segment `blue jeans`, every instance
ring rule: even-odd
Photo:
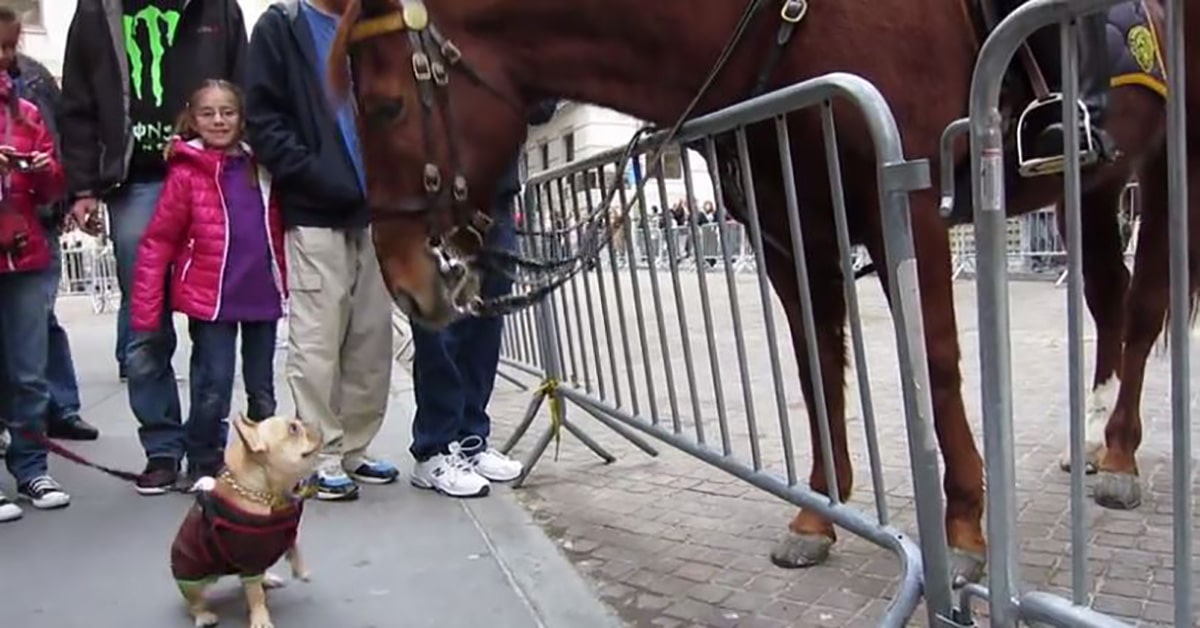
[[[412,325],[414,348],[413,372],[416,406],[410,452],[419,462],[439,453],[447,453],[449,444],[473,436],[481,439],[480,450],[487,447],[491,421],[487,409],[497,371],[504,319],[497,317],[462,319],[440,332],[432,332],[418,325]],[[488,233],[488,246],[512,250],[515,244],[515,228],[511,211],[511,198],[499,200],[493,214],[495,221]],[[481,288],[484,297],[500,296],[511,290],[512,280],[500,273],[488,273]]]
[[[131,339],[130,296],[138,246],[154,212],[163,187],[163,182],[129,183],[105,200],[108,207],[111,235],[116,260],[118,284],[121,293],[117,321],[117,340],[114,355],[122,372]]]
[[[50,394],[46,378],[48,335],[48,307],[43,272],[0,273],[0,343],[3,347],[3,366],[6,374],[4,395],[7,400],[8,420],[12,440],[6,455],[6,466],[19,485],[47,473],[47,450],[41,445],[23,435],[26,430],[38,434],[45,434],[45,419],[50,403]]]
[[[77,378],[74,367],[68,335],[57,319],[54,309],[58,294],[62,273],[62,252],[58,232],[48,230],[47,235],[51,250],[51,265],[45,273],[45,286],[49,305],[48,316],[48,359],[46,371],[51,400],[48,420],[55,421],[79,416],[81,406]]]
[[[275,353],[277,322],[211,322],[189,319],[189,334],[193,343],[190,361],[190,408],[186,427],[186,448],[189,468],[210,471],[221,464],[228,434],[228,422],[234,385],[239,327],[241,336],[242,376],[248,400],[247,417],[254,422],[273,416],[276,410],[273,363]]]
[[[106,200],[108,208],[121,300],[118,316],[118,334],[116,357],[123,370],[128,353],[135,342],[142,343],[153,357],[152,368],[140,369],[136,374],[130,369],[127,387],[131,407],[140,425],[139,437],[147,457],[167,457],[180,461],[185,453],[185,435],[181,417],[181,407],[176,380],[171,361],[177,345],[169,300],[169,291],[166,287],[161,327],[154,336],[134,338],[130,332],[130,298],[138,246],[154,212],[162,187],[162,182],[128,184]]]

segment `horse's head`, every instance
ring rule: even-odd
[[[524,103],[509,70],[498,57],[471,40],[452,41],[447,35],[460,33],[464,18],[450,2],[439,3],[439,25],[420,0],[346,0],[337,41],[331,54],[329,70],[334,84],[354,97],[367,179],[367,198],[373,217],[374,241],[386,284],[398,306],[414,321],[438,329],[469,312],[479,300],[479,268],[474,262],[483,247],[497,182],[515,158],[525,133]]]

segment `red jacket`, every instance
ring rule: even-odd
[[[0,245],[0,273],[43,270],[50,265],[50,250],[45,231],[38,217],[37,207],[58,200],[65,191],[64,174],[54,150],[53,141],[36,106],[21,98],[18,103],[21,118],[12,120],[12,137],[9,145],[18,153],[44,152],[51,156],[50,164],[46,169],[31,173],[11,173],[7,201],[0,209],[0,243],[8,244],[20,235],[25,244],[16,250]],[[12,87],[6,80],[0,84],[0,144],[3,144],[3,129],[9,116],[8,101]]]
[[[176,137],[171,143],[167,177],[153,217],[139,245],[134,272],[131,320],[134,331],[156,331],[161,325],[167,269],[174,264],[171,282],[171,304],[174,310],[190,317],[208,321],[215,320],[220,312],[222,283],[228,251],[228,212],[220,186],[222,168],[226,160],[225,152],[205,148],[196,140],[187,143]],[[260,191],[267,211],[266,222],[275,287],[282,300],[286,298],[284,239],[281,215],[271,187],[270,176],[262,166],[257,166]],[[250,147],[243,145],[243,150],[249,154]]]

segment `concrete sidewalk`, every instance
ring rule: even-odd
[[[409,427],[413,408],[409,375],[396,367],[391,408],[374,452],[397,463],[404,473],[400,482],[385,487],[365,486],[357,503],[310,502],[302,527],[301,544],[314,577],[310,583],[293,582],[269,595],[275,625],[284,628],[490,627],[608,628],[621,625],[504,487],[483,500],[458,501],[415,489],[407,483]],[[5,626],[28,628],[161,628],[192,625],[168,571],[168,547],[191,499],[184,495],[140,497],[130,485],[52,456],[51,471],[74,497],[67,510],[44,513],[27,506],[23,520],[0,525],[0,615]],[[84,416],[103,431],[95,443],[64,443],[85,456],[117,467],[139,470],[144,461],[124,386],[118,382],[113,352],[114,314],[93,315],[85,298],[66,298],[59,301],[58,313],[70,336],[84,400]],[[224,579],[209,592],[224,626],[246,626],[245,605],[236,579]],[[184,367],[189,353],[184,326],[180,320],[181,346],[174,363]],[[280,380],[276,388],[283,412],[292,411],[287,387]],[[0,487],[12,497],[15,490],[10,476],[0,473]],[[180,384],[186,408],[187,381]],[[234,409],[244,403],[239,390]]]

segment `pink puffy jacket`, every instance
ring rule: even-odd
[[[174,310],[190,317],[208,321],[215,320],[220,310],[220,296],[227,255],[228,229],[227,211],[220,187],[221,169],[227,157],[224,152],[204,148],[197,139],[187,143],[176,137],[171,143],[167,177],[153,217],[139,245],[133,283],[131,322],[134,331],[156,331],[161,324],[167,268],[173,263],[174,270],[171,282],[171,303]],[[258,181],[267,211],[267,221],[275,286],[282,298],[286,299],[284,237],[280,211],[271,189],[270,177],[264,168],[258,167]],[[248,155],[251,149],[243,144],[243,149]]]
[[[39,221],[37,207],[57,200],[65,191],[64,173],[55,152],[52,139],[36,106],[25,98],[17,102],[20,118],[12,121],[11,148],[20,153],[45,152],[51,156],[50,165],[45,169],[34,173],[11,173],[7,208],[0,209],[0,241],[9,242],[18,234],[25,238],[25,245],[18,250],[0,251],[0,273],[38,271],[47,268],[51,261],[50,249],[43,226]],[[11,82],[6,78],[0,82],[0,145],[5,121],[9,116],[9,99],[13,97],[11,91]]]

